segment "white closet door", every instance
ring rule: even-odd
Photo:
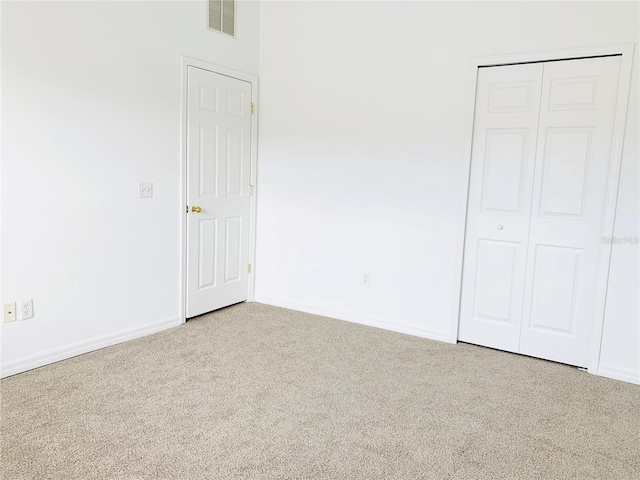
[[[534,64],[480,68],[478,75],[464,261],[459,333],[459,340],[514,352],[518,352],[523,301],[538,118],[543,64]]]
[[[519,351],[525,354],[579,366],[587,366],[591,329],[594,319],[593,301],[596,287],[598,261],[602,243],[602,226],[609,173],[613,128],[621,57],[617,56],[545,63],[536,160],[533,199],[522,325]]]

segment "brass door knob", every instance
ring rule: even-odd
[[[201,213],[202,210],[201,207],[197,206],[192,206],[192,213]]]

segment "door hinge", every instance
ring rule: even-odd
[[[249,263],[247,269],[248,273],[251,273],[252,271],[252,265],[253,264]]]
[[[254,187],[253,185],[249,185],[249,197],[253,196],[254,194]]]
[[[254,102],[251,102],[250,107],[250,111],[252,115],[255,113],[255,106]]]

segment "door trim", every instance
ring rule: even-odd
[[[255,255],[257,188],[257,168],[258,124],[257,120],[258,92],[258,77],[255,75],[221,66],[205,61],[181,55],[180,80],[180,155],[181,159],[180,180],[180,283],[180,320],[182,324],[186,322],[187,245],[187,217],[185,213],[185,207],[187,203],[187,98],[188,82],[187,71],[190,66],[251,83],[251,101],[255,106],[255,111],[251,118],[251,153],[250,157],[251,183],[254,187],[253,196],[250,197],[249,238],[249,248],[248,261],[252,264],[252,268],[248,275],[248,302],[254,301],[255,291]]]
[[[469,109],[467,113],[467,142],[465,150],[463,174],[464,200],[458,226],[458,239],[456,247],[455,272],[457,280],[454,289],[453,308],[448,339],[450,343],[457,343],[462,289],[462,282],[470,177],[476,97],[477,74],[480,67],[558,60],[614,55],[622,55],[611,150],[610,174],[608,181],[602,232],[603,237],[613,237],[623,146],[631,79],[635,43],[609,45],[555,50],[551,51],[522,53],[478,57],[474,57],[468,71],[473,82],[467,94]],[[588,373],[598,374],[600,355],[612,245],[603,242],[600,251],[588,363]]]

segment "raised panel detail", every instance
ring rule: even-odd
[[[519,213],[522,207],[522,201],[523,179],[526,169],[528,145],[529,129],[488,129],[487,133],[484,163],[482,195],[482,212],[488,212]]]
[[[570,128],[549,128],[546,133],[544,154],[543,173],[543,180],[540,211],[540,216],[582,216],[583,210],[591,143],[591,128]]]
[[[240,94],[228,93],[227,96],[227,114],[231,116],[242,117],[244,116],[244,95]]]
[[[536,245],[535,249],[533,279],[531,291],[531,308],[529,318],[529,328],[567,335],[572,335],[575,322],[575,314],[576,294],[578,290],[579,272],[581,249],[569,247],[546,245]]]
[[[199,196],[210,195],[217,196],[218,160],[218,127],[210,128],[204,127],[200,124],[199,179]]]
[[[235,282],[240,280],[241,264],[240,266],[241,259],[242,217],[232,217],[226,219],[226,223],[225,228],[226,232],[225,245],[225,283]]]
[[[532,82],[511,82],[509,83],[494,83],[490,85],[488,112],[493,113],[524,112],[531,110],[531,99],[530,90],[532,86]]]
[[[199,221],[199,236],[198,240],[199,244],[199,255],[198,260],[199,280],[198,285],[199,289],[211,287],[215,287],[216,283],[216,271],[217,219],[206,219]]]
[[[598,77],[581,77],[579,78],[572,78],[552,79],[549,100],[549,110],[573,110],[596,109],[596,82]]]
[[[487,320],[511,323],[511,304],[516,258],[519,243],[483,239],[479,239],[477,251],[475,289],[473,307],[473,320]]]
[[[199,99],[199,106],[201,110],[205,110],[214,112],[218,112],[218,87],[214,88],[206,87],[200,84]]]
[[[227,131],[227,147],[226,170],[226,196],[235,195],[241,196],[242,174],[243,138],[243,132]]]

